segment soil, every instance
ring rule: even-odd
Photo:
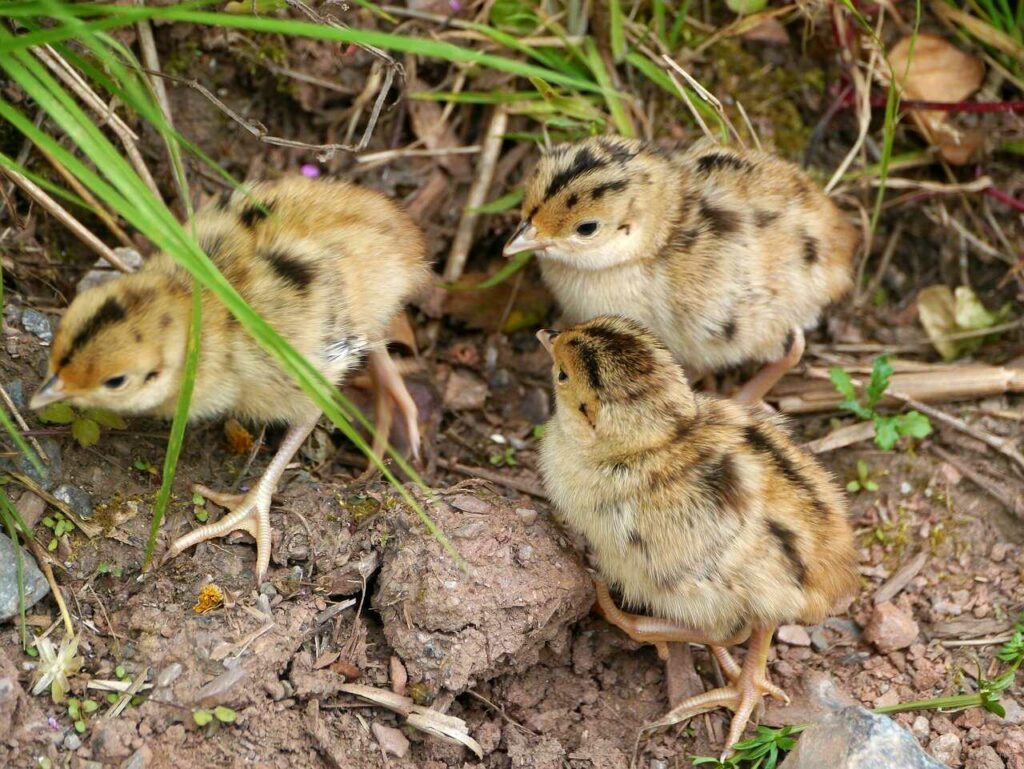
[[[425,477],[436,493],[424,505],[465,560],[458,565],[385,482],[362,478],[363,462],[333,430],[321,429],[289,470],[275,498],[273,560],[267,584],[255,589],[252,540],[204,543],[150,572],[141,568],[166,444],[167,424],[134,420],[83,449],[64,427],[42,425],[25,411],[35,435],[60,451],[60,479],[91,495],[96,537],[77,531],[62,538],[51,560],[81,639],[82,672],[71,679],[73,695],[102,703],[78,735],[66,707],[30,694],[34,661],[22,652],[15,624],[0,626],[0,765],[175,767],[348,767],[598,769],[687,767],[693,755],[717,755],[728,723],[720,711],[662,733],[642,731],[669,708],[663,666],[652,647],[642,647],[588,612],[594,596],[582,543],[561,528],[539,491],[534,428],[550,414],[547,364],[529,329],[556,313],[531,266],[517,279],[488,292],[457,292],[413,310],[421,357],[409,378],[427,425]],[[940,427],[912,451],[880,452],[864,442],[820,457],[842,482],[855,478],[858,459],[865,461],[880,489],[849,494],[859,539],[862,591],[820,627],[788,630],[771,651],[770,676],[794,697],[791,706],[768,705],[761,724],[799,724],[814,716],[800,683],[811,673],[827,673],[850,696],[869,708],[972,691],[999,667],[994,657],[1024,605],[1024,526],[1002,504],[928,449],[940,444],[960,462],[1018,484],[1008,464],[962,433]],[[340,104],[351,98],[305,83],[297,87],[236,57],[237,41],[223,33],[180,26],[156,28],[167,70],[192,77],[212,72],[228,106],[265,123],[273,134],[318,143],[345,127]],[[52,223],[22,207],[18,248],[5,254],[5,304],[0,382],[35,389],[48,349],[20,320],[31,306],[56,318],[94,259]],[[882,231],[903,215],[909,246],[894,261],[883,285],[900,298],[880,309],[841,307],[811,339],[812,351],[831,341],[898,341],[913,326],[912,293],[950,271],[948,246],[921,210],[884,213]],[[1024,769],[1024,691],[1018,681],[1003,694],[1005,720],[977,708],[960,713],[916,711],[894,716],[954,769]],[[473,165],[414,157],[367,168],[340,154],[318,165],[322,173],[346,174],[404,200],[425,227],[435,254],[443,259],[458,220]],[[317,161],[313,152],[266,146],[240,129],[198,93],[181,86],[170,91],[178,128],[238,177],[275,176]],[[197,525],[189,488],[196,482],[225,488],[254,479],[280,436],[273,429],[249,472],[219,423],[190,426],[178,468],[171,511],[157,538],[158,555],[175,536]],[[347,682],[389,691],[464,721],[482,756],[406,724],[403,716],[344,690]],[[493,272],[510,217],[489,217],[477,236],[467,280]],[[109,717],[104,693],[86,688],[91,681],[117,678],[116,669],[153,685],[116,717]],[[387,149],[408,123],[437,121],[424,102],[401,102],[378,125],[371,149]],[[306,45],[281,49],[293,69],[336,80],[333,48]],[[842,118],[842,136],[818,144],[814,163],[832,169],[856,128],[852,114]],[[1010,396],[989,399],[975,423],[1011,437],[1018,428],[990,415],[1021,405]],[[714,685],[720,675],[703,647],[692,648],[691,693]],[[891,611],[904,638],[892,652],[878,633],[864,635],[876,613]],[[143,136],[146,158],[172,200],[171,179],[156,136]],[[834,427],[829,417],[807,416],[791,422],[801,442],[823,437]],[[30,610],[29,625],[38,635],[60,619],[52,596]],[[356,51],[339,86],[358,93],[370,58]],[[980,354],[1001,363],[1022,351],[1012,335]],[[235,722],[197,725],[195,710],[232,708]],[[218,191],[210,175],[192,167],[194,188],[205,197]],[[200,614],[200,592],[214,584],[224,601]],[[30,492],[13,482],[6,489],[19,507],[33,508]],[[994,288],[999,271],[981,264],[976,281]],[[751,44],[746,57],[777,58],[778,52]],[[397,727],[410,743],[404,756],[402,742],[377,727]],[[11,273],[6,260],[30,255]],[[440,79],[421,64],[419,78]]]

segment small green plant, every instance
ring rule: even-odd
[[[862,460],[857,460],[857,477],[849,482],[846,487],[849,492],[856,493],[862,490],[873,492],[880,490],[878,484],[870,478],[870,471],[866,463]]]
[[[932,433],[932,426],[928,417],[915,410],[895,415],[885,415],[876,411],[876,407],[882,399],[889,386],[893,370],[886,355],[875,358],[868,384],[864,389],[863,400],[858,397],[854,383],[848,372],[836,366],[830,370],[830,379],[843,399],[838,406],[842,409],[848,411],[862,419],[872,421],[874,425],[874,438],[876,445],[887,451],[892,450],[900,438],[922,439]]]
[[[203,727],[215,720],[221,723],[233,723],[236,719],[236,714],[234,710],[225,706],[217,706],[212,711],[207,709],[197,709],[192,712],[193,719],[198,726]]]
[[[120,579],[123,575],[123,567],[116,565],[112,565],[102,561],[97,567],[97,574],[103,576],[108,575]]]
[[[775,769],[780,761],[797,744],[794,736],[806,728],[802,725],[791,725],[776,729],[763,726],[758,726],[756,736],[748,740],[736,743],[733,747],[736,753],[725,760],[712,757],[691,756],[693,766],[706,766],[712,769]]]
[[[96,409],[89,409],[79,412],[67,403],[58,402],[50,405],[38,412],[38,418],[46,424],[70,425],[72,435],[82,447],[89,447],[98,442],[101,436],[101,427],[116,429],[124,429],[126,425],[125,421],[118,415],[104,410]]]
[[[531,435],[534,440],[538,440],[542,439],[545,433],[546,429],[546,425],[542,424],[538,424],[532,428]]]
[[[58,548],[60,538],[66,534],[70,533],[74,527],[72,523],[66,519],[62,513],[58,512],[53,515],[44,517],[42,521],[43,525],[52,531],[52,536],[47,545],[47,551],[52,552]]]
[[[207,522],[209,517],[209,513],[205,506],[206,499],[198,493],[193,493],[192,497],[193,511],[195,517],[198,522],[203,523]]]
[[[490,455],[489,460],[490,464],[496,467],[513,467],[519,464],[516,458],[515,449],[511,446],[506,446],[497,452]]]
[[[88,718],[99,709],[99,703],[91,699],[80,700],[76,698],[69,698],[67,702],[67,712],[73,723],[76,732],[80,734],[84,733],[88,727]]]
[[[143,459],[140,458],[133,460],[132,467],[141,472],[146,473],[155,477],[159,477],[159,471],[153,464]]]

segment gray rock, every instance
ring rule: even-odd
[[[26,308],[23,313],[22,318],[22,324],[25,329],[36,336],[48,345],[51,342],[53,337],[53,332],[49,318],[44,314],[32,308]]]
[[[0,533],[0,623],[19,615],[19,596],[17,574],[17,558],[13,542],[6,536]],[[49,592],[49,585],[32,556],[22,549],[22,558],[24,578],[25,603],[26,609],[34,605]]]
[[[93,267],[79,282],[77,286],[78,293],[121,276],[120,272],[112,268],[105,259],[99,258],[95,263]],[[139,269],[142,265],[143,261],[142,257],[136,249],[121,246],[113,249],[114,253],[128,266],[134,269]]]
[[[877,769],[883,767],[894,769],[945,769],[945,765],[939,763],[925,753],[911,734],[887,717],[873,714],[860,706],[844,704],[833,683],[825,676],[813,678],[809,683],[812,699],[827,707],[830,712],[805,730],[794,748],[779,769]]]
[[[959,765],[963,749],[962,743],[960,737],[952,733],[946,733],[938,736],[931,741],[928,748],[933,757],[947,765]]]
[[[72,751],[78,750],[81,746],[82,742],[78,735],[72,732],[66,735],[63,741],[63,746],[65,750]]]
[[[27,408],[27,401],[25,397],[23,383],[19,380],[13,380],[4,385],[4,389],[18,410],[23,410]]]
[[[81,518],[87,520],[92,518],[94,511],[90,495],[76,486],[69,484],[63,484],[53,491],[53,496],[66,504]]]
[[[43,438],[40,443],[49,460],[49,464],[43,463],[42,474],[37,470],[27,456],[20,454],[12,461],[0,458],[0,470],[7,470],[13,465],[17,472],[27,476],[45,490],[50,491],[59,483],[62,475],[62,465],[60,448],[56,441],[51,438]]]

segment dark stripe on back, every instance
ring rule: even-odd
[[[742,488],[739,474],[733,458],[727,455],[723,455],[714,460],[703,464],[700,468],[700,483],[713,500],[716,510],[728,510],[736,513],[741,512]]]
[[[240,219],[244,226],[250,228],[262,221],[273,211],[274,203],[269,201],[264,203],[253,203],[245,207],[240,214]]]
[[[574,194],[570,194],[565,203],[567,209],[571,209],[579,202],[579,198],[577,194],[573,193]]]
[[[606,192],[612,191],[616,192],[626,189],[628,185],[628,181],[624,180],[616,180],[618,181],[609,182],[598,185],[591,192],[591,198],[594,200],[598,200],[602,198]]]
[[[726,340],[733,340],[737,331],[737,321],[733,318],[725,323],[722,328],[722,334]]]
[[[780,217],[780,213],[762,210],[757,210],[754,215],[755,224],[760,228],[768,227]]]
[[[756,425],[748,425],[744,430],[744,436],[748,443],[756,450],[769,455],[776,466],[788,481],[802,490],[809,498],[815,511],[824,518],[828,516],[828,507],[818,496],[814,486],[800,471],[797,465],[784,450],[774,443],[768,435],[760,430]]]
[[[700,203],[700,215],[707,223],[709,232],[719,237],[723,237],[731,234],[739,228],[740,220],[738,212],[715,206],[702,199]]]
[[[115,298],[110,297],[102,304],[96,312],[79,330],[73,338],[70,347],[59,362],[59,368],[68,365],[75,353],[79,350],[101,331],[105,327],[122,322],[126,317],[124,308]]]
[[[580,359],[587,375],[591,388],[596,391],[601,389],[601,384],[600,367],[597,352],[593,346],[589,344],[581,344],[578,346]]]
[[[285,281],[301,291],[307,291],[314,277],[315,272],[312,266],[299,260],[280,249],[267,249],[260,252],[261,256],[266,259],[276,274]]]
[[[608,154],[612,161],[624,164],[633,159],[637,153],[626,146],[607,139],[599,139],[598,146]]]
[[[589,149],[584,147],[577,152],[570,166],[554,175],[545,191],[545,200],[549,199],[559,192],[580,175],[607,165],[607,161],[597,158]]]
[[[717,170],[724,169],[729,169],[739,171],[748,171],[753,169],[753,165],[750,162],[732,155],[721,153],[713,153],[700,158],[697,164],[699,172],[705,174],[709,174]]]
[[[819,257],[819,245],[817,239],[805,233],[802,238],[803,242],[803,258],[806,265],[811,265],[817,262]]]
[[[798,551],[795,532],[780,522],[768,519],[767,523],[770,534],[775,538],[779,547],[790,563],[793,570],[793,575],[798,584],[803,585],[807,575],[807,568]]]

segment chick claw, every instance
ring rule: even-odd
[[[231,511],[229,515],[214,523],[206,525],[181,537],[174,542],[163,558],[164,563],[199,542],[225,536],[236,530],[247,531],[256,541],[257,548],[256,569],[257,584],[263,581],[269,568],[271,549],[271,535],[272,531],[269,512],[272,491],[265,491],[259,484],[247,494],[234,494],[218,492],[201,485],[195,485],[192,490],[215,504]]]

